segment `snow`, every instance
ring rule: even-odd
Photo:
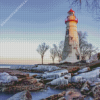
[[[1,82],[4,83],[8,83],[12,81],[17,81],[18,80],[16,76],[12,76],[5,72],[1,73],[0,74],[0,84]]]
[[[60,77],[63,76],[68,73],[68,70],[64,69],[63,70],[59,70],[51,72],[45,73],[43,74],[42,78],[44,78],[49,79],[47,78],[55,79]]]

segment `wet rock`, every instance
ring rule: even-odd
[[[52,95],[44,99],[41,100],[66,100],[64,97],[66,93],[64,90],[63,92],[58,94]]]
[[[32,100],[32,97],[29,91],[24,91],[20,92],[14,95],[8,99],[6,100]]]
[[[57,100],[66,100],[65,97],[62,97]]]
[[[100,85],[96,85],[96,86],[92,88],[92,92],[95,99],[96,100],[100,100]]]
[[[67,91],[65,96],[66,100],[84,100],[84,98],[80,92],[74,89],[71,89]]]
[[[90,89],[91,91],[90,83],[87,81],[86,81],[81,89],[81,92],[84,94],[89,94]]]
[[[12,85],[7,86],[2,88],[2,90],[1,88],[2,92],[6,92],[9,93],[14,92],[14,93],[27,90],[32,91],[36,91],[44,88],[46,86],[44,84],[39,82],[40,81],[32,77],[27,77],[22,79],[21,79],[17,82]]]

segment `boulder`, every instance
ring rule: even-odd
[[[67,91],[65,96],[66,100],[84,100],[84,98],[80,92],[74,89],[71,89]]]
[[[81,89],[81,92],[85,94],[91,93],[89,92],[91,88],[90,86],[90,83],[87,81],[86,81]]]
[[[96,100],[100,100],[100,85],[96,85],[96,86],[92,88],[92,92],[95,99]]]
[[[32,100],[32,97],[29,91],[23,91],[18,93],[17,93],[8,99],[6,100]]]

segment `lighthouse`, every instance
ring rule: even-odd
[[[68,62],[74,63],[80,61],[81,60],[80,57],[81,59],[80,54],[79,40],[78,36],[77,27],[78,20],[75,15],[75,13],[71,8],[68,12],[68,15],[66,19],[65,18],[66,30],[65,39],[63,51],[62,55],[62,59],[61,63]]]

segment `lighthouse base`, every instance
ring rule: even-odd
[[[80,60],[80,55],[78,55],[77,57],[76,52],[74,49],[73,52],[68,54],[68,56],[66,57],[67,58],[59,62],[62,63],[68,62],[73,63],[81,61]]]

